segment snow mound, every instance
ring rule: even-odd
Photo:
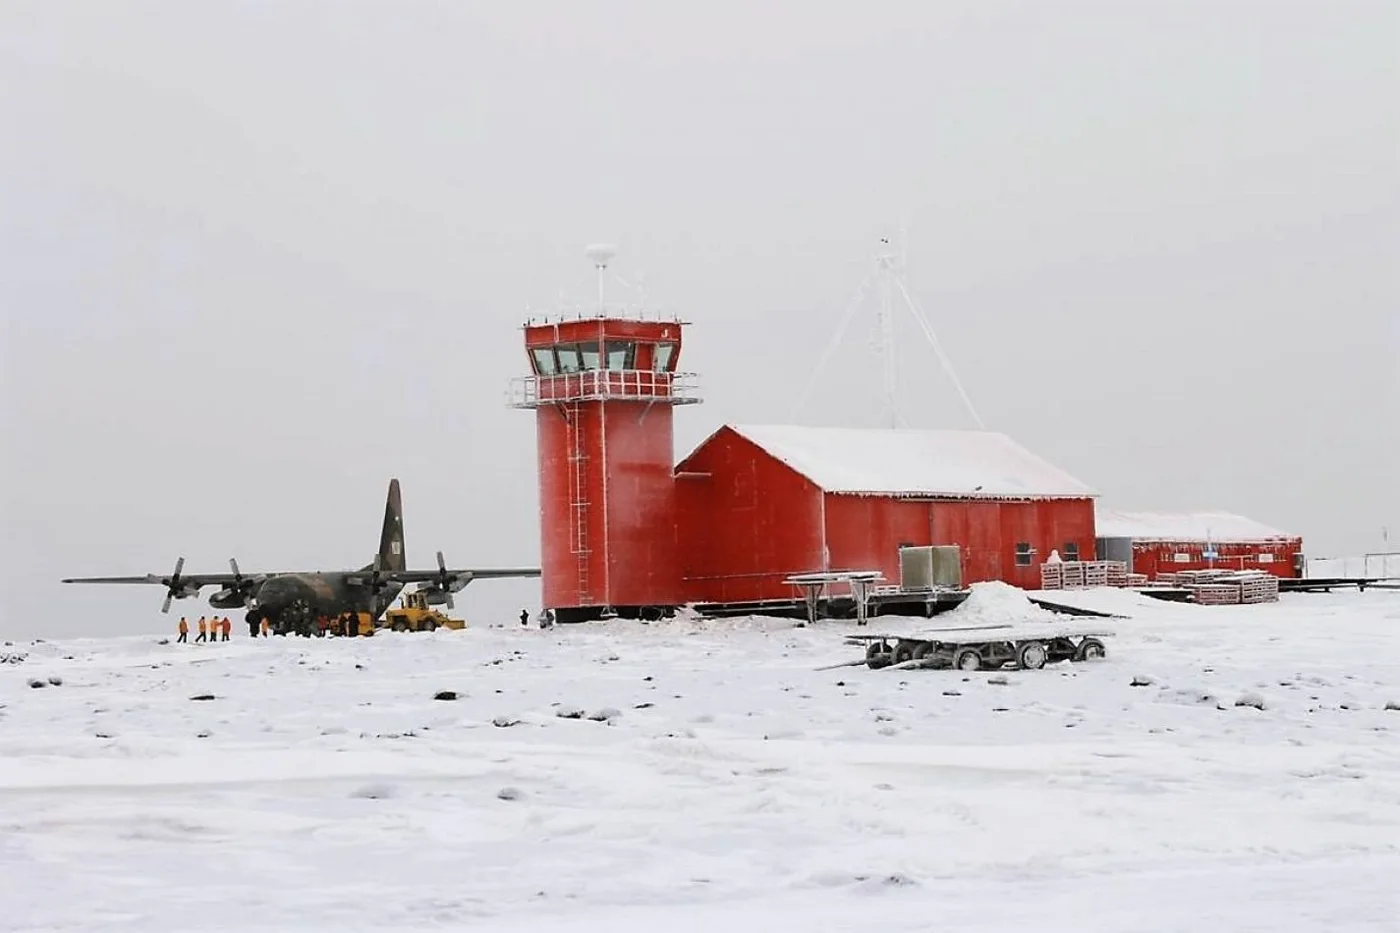
[[[1054,614],[1033,604],[1024,590],[1000,581],[972,583],[967,599],[945,616],[948,626],[1008,624],[1029,621],[1051,621],[1055,619]]]

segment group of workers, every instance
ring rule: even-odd
[[[360,634],[360,622],[357,615],[346,612],[335,618],[322,615],[315,620],[314,624],[298,625],[294,633],[309,637],[314,633],[318,637],[324,637],[328,634],[338,636],[356,636]],[[209,619],[201,615],[197,623],[197,636],[193,642],[229,641],[232,627],[228,617]],[[270,637],[273,628],[265,617],[259,621],[249,620],[250,637]],[[179,619],[177,643],[188,643],[190,627],[186,617]],[[539,625],[541,629],[552,628],[555,620],[551,610],[543,609],[539,615]],[[523,609],[519,618],[523,627],[529,625],[529,612]]]
[[[209,620],[202,616],[198,620],[197,626],[198,634],[194,642],[217,641],[230,641],[231,623],[228,617],[216,618]],[[186,617],[181,617],[178,626],[178,643],[188,643],[189,625]]]
[[[339,636],[354,636],[360,634],[360,621],[355,615],[347,612],[335,618],[320,616],[313,621],[297,625],[290,631],[297,635],[324,637],[328,634]],[[228,617],[208,619],[202,615],[197,622],[197,635],[193,641],[198,642],[230,641],[232,625]],[[270,637],[274,630],[268,619],[249,620],[249,637]],[[177,625],[178,633],[177,643],[189,643],[190,625],[186,617],[181,617]]]

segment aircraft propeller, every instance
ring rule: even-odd
[[[173,598],[182,598],[187,595],[181,584],[181,574],[185,560],[182,555],[177,560],[174,572],[167,582],[167,592],[161,609],[162,613],[168,613]]]
[[[252,607],[254,601],[250,589],[255,585],[256,581],[250,581],[242,575],[236,559],[231,557],[229,563],[234,579],[229,588],[243,599],[245,607]]]
[[[382,562],[382,555],[376,554],[373,561],[372,571],[368,579],[364,584],[368,586],[370,593],[371,614],[376,609],[380,591],[387,587],[381,582]]]
[[[462,575],[450,574],[447,570],[443,552],[439,550],[436,555],[439,571],[438,576],[433,585],[444,594],[445,603],[449,610],[455,608],[452,594],[464,588],[472,579],[470,575],[466,575],[464,580]]]

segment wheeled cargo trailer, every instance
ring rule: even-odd
[[[851,665],[864,663],[871,669],[896,668],[949,668],[966,671],[1000,669],[1010,662],[1022,669],[1035,670],[1053,662],[1098,660],[1107,655],[1103,638],[1113,636],[1109,631],[1051,625],[1030,626],[987,626],[975,628],[951,629],[909,635],[865,634],[847,636],[847,644],[866,645],[865,661],[852,661]]]

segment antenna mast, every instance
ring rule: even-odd
[[[879,312],[880,340],[879,352],[882,357],[886,412],[890,428],[899,427],[902,423],[899,413],[897,342],[894,308],[894,294],[898,294],[937,355],[944,372],[950,379],[977,427],[985,430],[985,425],[966,392],[926,315],[909,288],[906,281],[907,251],[902,236],[899,253],[895,253],[888,237],[881,237],[874,273],[879,290],[880,302]],[[842,318],[839,326],[817,364],[809,374],[808,383],[793,406],[792,417],[796,417],[805,404],[844,335],[860,305],[871,276],[867,274]]]
[[[898,368],[894,306],[895,257],[891,251],[889,237],[881,237],[881,252],[876,258],[879,285],[880,305],[878,315],[880,327],[880,345],[879,350],[882,360],[886,413],[890,428],[898,428],[901,422],[898,407]]]

